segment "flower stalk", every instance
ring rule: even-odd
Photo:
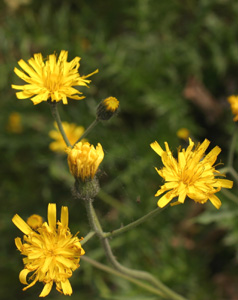
[[[84,256],[80,259],[89,263],[95,267],[110,274],[115,275],[133,283],[142,288],[154,294],[159,296],[163,296],[163,294],[155,288],[143,282],[126,275],[119,272],[114,269],[104,265],[92,259],[87,256]]]
[[[89,222],[92,228],[95,232],[99,238],[101,242],[107,258],[114,268],[120,272],[127,275],[137,279],[145,280],[151,283],[155,287],[159,289],[160,293],[162,293],[164,298],[176,300],[186,300],[184,298],[173,291],[167,287],[161,282],[149,273],[143,271],[130,269],[120,264],[115,258],[111,249],[108,239],[104,237],[104,233],[102,229],[101,225],[98,219],[92,203],[93,199],[88,199],[85,201],[85,206],[87,211]]]
[[[57,107],[57,103],[55,102],[50,102],[50,106],[52,115],[57,124],[59,130],[67,146],[72,148],[72,146],[69,141],[66,134],[65,133],[62,123]]]
[[[80,137],[74,144],[73,146],[74,146],[89,134],[92,129],[98,124],[99,120],[97,119],[95,119],[89,126],[85,131]]]
[[[129,230],[134,228],[144,222],[151,218],[155,217],[157,215],[165,209],[165,207],[161,209],[160,207],[159,207],[155,209],[142,217],[133,222],[129,223],[129,224],[118,229],[114,230],[110,232],[107,232],[103,234],[103,237],[106,238],[114,236],[116,236]]]
[[[227,164],[227,167],[232,167],[234,158],[235,148],[236,143],[238,134],[237,125],[235,122],[234,134],[233,132],[231,143],[229,149]]]

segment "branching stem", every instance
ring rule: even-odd
[[[158,207],[158,208],[155,209],[142,217],[131,223],[118,229],[114,230],[110,232],[107,232],[103,234],[103,237],[106,238],[119,235],[120,234],[134,228],[135,227],[146,221],[148,219],[152,218],[164,210],[164,208],[162,209]]]
[[[91,130],[98,124],[99,120],[97,119],[95,119],[85,131],[81,137],[80,135],[80,138],[75,142],[73,146],[79,142],[85,137],[86,137]]]
[[[92,199],[85,200],[85,204],[88,216],[89,221],[92,228],[95,232],[99,238],[101,242],[106,255],[108,260],[116,270],[128,276],[138,279],[145,280],[151,283],[154,287],[158,288],[160,293],[162,293],[165,299],[182,300],[186,300],[184,298],[173,291],[167,287],[161,282],[149,273],[143,271],[130,269],[120,264],[116,259],[112,252],[108,239],[103,235],[105,234],[103,231],[92,204]],[[141,223],[144,217],[142,217],[140,221],[139,223]],[[135,225],[130,228],[136,227]]]

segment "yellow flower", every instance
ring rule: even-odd
[[[160,170],[155,168],[159,175],[165,180],[165,184],[158,190],[155,196],[159,196],[166,192],[158,201],[158,207],[165,207],[173,198],[178,197],[178,200],[171,205],[184,203],[186,196],[197,202],[204,204],[209,199],[218,210],[221,205],[220,199],[215,194],[223,188],[232,188],[233,182],[229,180],[216,178],[216,176],[223,175],[217,170],[213,166],[221,149],[217,146],[210,151],[206,156],[204,154],[210,143],[207,139],[193,151],[194,143],[189,137],[189,145],[186,150],[184,149],[178,151],[178,161],[174,158],[170,150],[167,142],[165,142],[165,146],[166,150],[164,151],[156,141],[149,146],[161,157],[164,167]]]
[[[104,157],[104,153],[102,147],[100,143],[97,144],[96,148],[92,145],[91,145],[87,142],[79,142],[72,148],[68,147],[66,151],[68,154],[68,162],[69,168],[71,173],[74,177],[79,178],[83,181],[94,177],[98,169],[98,168]]]
[[[78,126],[75,124],[74,123],[62,122],[63,127],[66,135],[67,136],[69,141],[72,145],[81,137],[84,132],[84,127],[80,126]],[[52,151],[58,152],[65,153],[66,145],[64,140],[61,134],[58,129],[56,122],[54,123],[55,129],[50,131],[49,134],[50,137],[56,141],[51,142],[49,146]],[[82,141],[86,141],[84,138]]]
[[[62,50],[57,60],[56,54],[52,54],[44,61],[41,53],[36,54],[28,60],[28,65],[22,58],[18,63],[23,71],[15,68],[13,72],[27,83],[26,85],[12,85],[12,89],[23,90],[16,93],[17,99],[24,99],[29,98],[34,104],[38,104],[43,101],[50,99],[51,102],[58,102],[62,100],[64,104],[68,104],[67,97],[77,100],[85,98],[84,96],[79,96],[76,94],[83,94],[72,86],[87,86],[92,81],[85,79],[98,72],[98,70],[96,70],[90,74],[85,76],[80,76],[78,72],[80,65],[80,57],[75,57],[71,62],[67,62],[68,55],[68,51]]]
[[[117,98],[111,96],[101,101],[97,108],[97,118],[100,120],[108,120],[115,114],[119,107],[119,102],[117,99]]]
[[[16,133],[21,133],[23,129],[22,126],[21,119],[21,115],[17,112],[12,112],[9,116],[7,125],[7,129],[9,132]]]
[[[228,101],[231,105],[231,109],[233,114],[235,115],[233,119],[233,121],[238,121],[238,96],[237,96],[231,95],[233,96],[228,97]]]
[[[35,214],[31,215],[27,220],[27,223],[31,228],[35,230],[41,226],[42,226],[43,222],[43,218],[41,216]]]
[[[61,207],[61,221],[56,222],[56,204],[50,203],[48,207],[48,223],[46,222],[35,231],[17,214],[13,217],[12,222],[24,233],[23,244],[19,237],[15,239],[15,243],[21,254],[26,256],[23,260],[24,268],[19,275],[20,282],[28,285],[23,290],[27,289],[34,285],[38,281],[45,283],[43,290],[39,296],[44,297],[50,293],[54,281],[58,291],[66,295],[72,295],[72,288],[68,278],[72,277],[72,271],[76,270],[79,266],[80,256],[85,254],[85,252],[81,246],[80,239],[76,235],[72,236],[68,227],[68,207]],[[29,284],[27,281],[27,277],[30,272],[34,272],[29,279],[33,281]]]
[[[181,128],[176,132],[178,133],[176,133],[179,138],[182,139],[187,140],[189,136],[189,132],[190,133],[188,129],[186,128]]]

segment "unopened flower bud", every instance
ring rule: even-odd
[[[102,147],[100,143],[99,142],[95,149],[95,147],[87,142],[79,142],[72,148],[68,147],[66,151],[68,154],[68,163],[71,174],[77,179],[79,179],[84,182],[85,180],[89,179],[93,179],[98,169],[98,168],[104,157],[104,153]]]
[[[101,101],[98,105],[96,115],[97,113],[97,119],[100,120],[105,121],[110,119],[117,111],[119,107],[119,101],[114,97],[111,96]]]

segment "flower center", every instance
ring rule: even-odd
[[[181,181],[187,186],[193,185],[198,179],[199,175],[198,168],[194,168],[196,169],[190,170],[186,169],[182,171],[181,177]]]
[[[45,87],[46,87],[48,91],[53,92],[58,91],[61,84],[62,77],[61,74],[53,73],[49,73],[46,78],[45,83]]]

